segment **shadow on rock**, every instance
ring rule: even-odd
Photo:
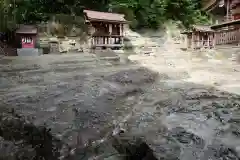
[[[1,114],[0,119],[0,130],[1,144],[5,144],[0,149],[1,154],[0,159],[5,159],[22,160],[33,159],[38,160],[42,159],[49,160],[57,160],[60,156],[60,150],[62,146],[61,141],[54,137],[50,132],[50,130],[45,127],[36,127],[31,123],[27,121],[21,116],[17,114],[13,111]]]

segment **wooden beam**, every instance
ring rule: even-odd
[[[192,33],[192,46],[191,46],[193,50],[195,45],[194,42],[195,44],[194,39],[194,33]]]
[[[121,31],[120,35],[122,36],[121,39],[121,43],[124,44],[123,39],[124,41],[123,36],[124,36],[123,33],[124,29],[124,25],[122,23],[120,26]]]
[[[240,24],[240,19],[238,20],[234,20],[229,22],[221,23],[223,24],[212,25],[211,28],[213,29],[217,29],[228,26],[233,25],[235,25]]]
[[[229,0],[227,0],[227,5],[226,9],[227,9],[226,17],[226,21],[229,21],[229,7],[230,5]]]

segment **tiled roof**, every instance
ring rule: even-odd
[[[84,10],[85,15],[86,13],[87,19],[91,21],[91,20],[104,21],[109,21],[122,22],[122,23],[127,21],[124,19],[124,15],[123,14],[111,13],[107,12],[103,12],[88,10]]]
[[[194,25],[192,30],[187,30],[180,33],[183,34],[190,34],[195,31],[202,32],[213,32],[215,31],[211,29],[211,26],[201,25]]]
[[[193,28],[194,30],[202,32],[213,32],[213,31],[210,26],[202,25],[194,25]]]
[[[223,27],[234,25],[239,25],[240,24],[240,20],[238,19],[239,20],[235,20],[227,22],[221,24],[213,25],[210,27],[213,29],[217,29]]]
[[[35,26],[31,25],[20,25],[19,29],[16,30],[16,33],[19,34],[37,34],[37,28]]]
[[[222,0],[204,0],[206,1],[202,0],[204,2],[203,6],[203,10],[207,11],[211,11],[213,9],[218,6],[221,1]]]

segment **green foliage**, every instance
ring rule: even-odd
[[[42,21],[46,21],[53,15],[62,14],[60,15],[78,16],[82,16],[83,9],[89,9],[101,11],[107,11],[110,9],[114,12],[124,13],[126,15],[126,19],[131,22],[131,27],[136,29],[143,28],[150,28],[157,29],[167,20],[172,20],[181,21],[184,26],[188,27],[193,24],[200,23],[208,23],[208,18],[200,9],[200,1],[198,0],[134,0],[68,0],[54,0],[56,1],[48,0],[0,0],[0,8],[4,8],[8,12],[8,16],[14,17],[15,23],[34,23]],[[68,19],[68,24],[71,23],[71,19],[66,18],[64,19]],[[4,12],[2,9],[0,12]],[[73,23],[75,23],[73,19]]]
[[[131,24],[133,29],[134,28],[141,28],[145,27],[149,28],[153,28],[157,29],[158,28],[167,20],[174,20],[181,21],[184,26],[188,27],[193,24],[200,23],[206,23],[208,22],[208,18],[200,9],[200,1],[196,0],[180,0],[182,1],[176,0],[121,0],[115,1],[117,0],[112,0],[112,6],[113,10],[124,13],[127,15],[129,15],[125,13],[131,13],[131,17],[127,16],[128,20],[134,22]]]

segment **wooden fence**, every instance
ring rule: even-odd
[[[239,38],[240,30],[238,29],[234,29],[230,30],[222,30],[215,33],[216,46],[217,45],[231,44],[238,43],[240,39],[239,40],[240,36]]]

